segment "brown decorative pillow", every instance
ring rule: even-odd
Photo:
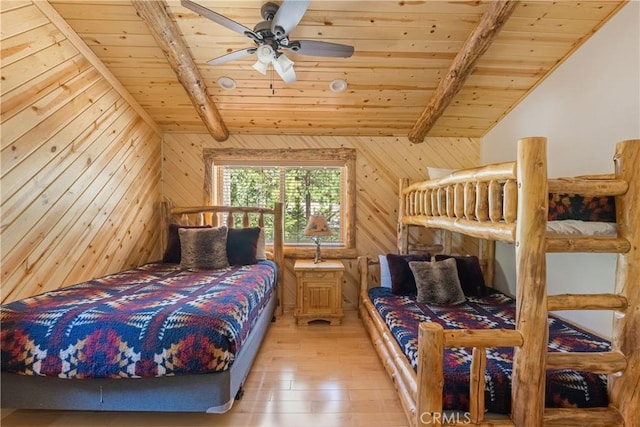
[[[226,248],[228,261],[230,265],[240,265],[255,264],[257,261],[257,250],[258,242],[261,231],[260,227],[253,227],[251,228],[238,228],[240,229],[230,228],[228,231]]]
[[[439,255],[435,255],[435,261],[441,261],[452,258],[456,259],[457,272],[460,283],[465,296],[484,296],[487,294],[487,290],[483,274],[478,257],[474,256],[461,256]]]
[[[429,254],[419,255],[414,254],[406,255],[387,254],[387,258],[391,280],[391,288],[393,294],[400,295],[414,294],[416,291],[416,283],[412,272],[408,263],[411,261],[428,261],[432,258]]]
[[[168,263],[180,263],[181,259],[181,250],[179,233],[178,232],[179,228],[212,228],[208,225],[202,226],[184,226],[176,223],[172,223],[168,225],[167,236],[167,245],[163,257],[163,262]]]
[[[415,277],[417,288],[417,302],[421,303],[441,305],[451,305],[461,303],[465,301],[465,297],[461,287],[457,271],[455,259],[448,259],[440,262],[421,262],[415,261],[409,262],[410,269],[412,270]]]
[[[181,267],[187,269],[215,269],[224,268],[229,266],[226,250],[227,238],[228,231],[226,226],[214,228],[190,229],[179,228],[179,232],[181,247]]]

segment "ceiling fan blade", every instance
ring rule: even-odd
[[[220,14],[189,0],[181,0],[181,5],[227,28],[243,35],[252,35],[251,38],[256,38],[260,39],[261,37],[256,34],[250,29]]]
[[[234,51],[229,53],[213,59],[207,61],[208,64],[213,65],[217,65],[221,64],[246,57],[250,55],[255,54],[257,48],[247,48],[242,50]]]
[[[271,31],[276,37],[278,39],[285,37],[296,27],[305,13],[310,3],[310,0],[284,0],[273,18],[271,25]]]
[[[346,45],[320,41],[310,40],[300,40],[295,43],[299,44],[299,49],[291,49],[298,53],[311,56],[330,57],[340,57],[347,58],[352,56],[354,52],[354,47]]]

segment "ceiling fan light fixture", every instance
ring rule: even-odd
[[[236,82],[232,78],[225,76],[223,76],[217,79],[217,85],[221,88],[225,90],[232,90],[236,88]]]
[[[344,92],[347,88],[348,87],[348,83],[343,79],[337,79],[330,82],[329,87],[331,91],[336,93],[340,93]]]
[[[277,58],[276,62],[283,72],[287,73],[294,64],[294,62],[292,61],[287,57],[283,54],[282,54]]]
[[[264,75],[266,75],[268,64],[269,63],[262,62],[259,58],[253,66],[254,69]]]
[[[294,63],[287,58],[282,54],[278,59],[273,61],[273,65],[274,69],[281,78],[285,83],[291,83],[295,82],[297,78],[293,65]]]
[[[268,64],[275,58],[275,53],[273,49],[270,45],[265,44],[257,48],[256,55],[257,53],[258,61]]]

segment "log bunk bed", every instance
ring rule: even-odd
[[[640,266],[640,139],[617,143],[614,159],[615,173],[571,178],[547,179],[546,138],[532,137],[518,141],[517,161],[457,171],[445,177],[408,185],[408,180],[400,180],[398,250],[401,255],[409,251],[409,226],[418,226],[442,229],[445,236],[455,232],[479,239],[479,254],[487,283],[493,283],[495,241],[515,243],[517,284],[514,328],[488,329],[445,329],[438,323],[427,321],[419,323],[416,362],[413,367],[369,296],[369,268],[379,262],[360,256],[358,264],[361,283],[360,314],[381,360],[394,383],[411,426],[423,426],[437,424],[498,426],[640,426]],[[547,295],[545,255],[549,252],[596,252],[617,254],[614,293]],[[549,193],[561,193],[599,196],[615,196],[616,235],[609,237],[547,234]],[[550,312],[560,310],[613,310],[614,318],[611,344],[604,352],[548,352]],[[606,380],[605,397],[609,402],[602,407],[580,408],[545,408],[545,391],[547,370],[574,369],[598,374]],[[495,416],[485,411],[485,372],[488,349],[513,347],[511,407],[507,415]],[[466,373],[469,400],[464,417],[443,416],[444,351],[457,347],[472,348],[470,368]],[[451,246],[443,239],[445,253]]]
[[[284,237],[283,204],[278,202],[273,208],[209,206],[191,207],[173,207],[163,202],[166,244],[163,262],[153,263],[2,306],[2,408],[72,410],[194,412],[224,413],[230,409],[234,400],[242,395],[242,385],[249,372],[269,325],[281,311],[284,264],[283,241]],[[215,269],[183,266],[180,260],[168,259],[175,256],[173,243],[183,240],[178,231],[186,228],[224,229],[217,224],[226,225],[225,244],[228,252],[233,229],[235,262],[231,258],[231,252],[223,254],[231,265]],[[265,218],[273,220],[273,247],[260,254],[260,242],[264,244]],[[60,326],[49,318],[72,318],[67,326]],[[102,337],[96,347],[89,346],[89,337]],[[96,373],[96,369],[114,369],[107,374]],[[43,344],[48,346],[54,358],[49,359]],[[136,341],[134,337],[145,335],[148,339]],[[43,325],[50,330],[44,334],[39,330]],[[65,341],[65,345],[56,345],[56,340]],[[34,315],[32,309],[44,310]]]

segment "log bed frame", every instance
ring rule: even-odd
[[[445,330],[438,324],[426,322],[420,324],[417,375],[367,296],[369,267],[377,262],[360,256],[358,262],[361,285],[360,313],[381,361],[394,382],[410,426],[447,425],[516,426],[640,426],[640,269],[640,139],[617,143],[614,159],[615,174],[556,179],[547,179],[546,138],[532,137],[518,141],[517,161],[458,171],[442,178],[408,185],[407,179],[400,182],[398,241],[398,253],[408,253],[408,226],[431,227],[464,234],[480,239],[481,256],[486,262],[485,276],[492,280],[495,240],[516,243],[516,330]],[[615,285],[615,293],[547,295],[545,256],[546,252],[586,252],[617,253]],[[610,195],[616,198],[617,237],[546,236],[549,192],[601,196]],[[547,353],[548,330],[547,323],[548,312],[559,310],[613,310],[612,351],[596,353]],[[608,374],[609,408],[564,409],[544,408],[545,370],[565,368]],[[512,411],[510,417],[485,419],[484,394],[484,375],[487,347],[514,347],[512,387]],[[443,417],[443,352],[445,347],[473,347],[471,370],[469,418]]]
[[[223,413],[231,408],[235,399],[242,395],[242,387],[256,356],[269,325],[277,313],[282,314],[282,297],[284,266],[283,244],[284,240],[283,203],[276,203],[274,209],[250,207],[202,206],[194,207],[173,207],[163,202],[165,234],[169,223],[178,223],[182,225],[222,225],[223,214],[227,214],[226,226],[233,228],[235,215],[242,215],[242,227],[250,227],[250,216],[258,215],[257,225],[264,228],[264,215],[273,216],[274,242],[268,258],[274,261],[278,268],[278,280],[276,290],[257,319],[230,369],[213,373],[129,379],[88,379],[76,380],[64,378],[20,375],[3,372],[1,380],[1,406],[6,408],[107,411],[143,411]]]

